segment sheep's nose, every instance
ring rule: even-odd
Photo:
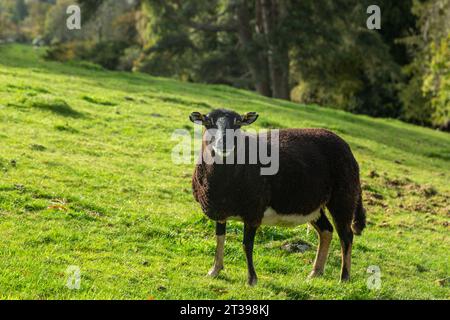
[[[234,148],[234,146],[233,145],[230,149],[227,145],[228,140],[227,140],[225,135],[216,135],[216,138],[214,143],[213,146],[214,151],[220,156],[226,157],[229,155],[230,155]]]

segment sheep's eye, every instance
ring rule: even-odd
[[[214,123],[213,119],[207,116],[205,116],[203,123],[204,126],[208,128],[211,128],[214,124]]]

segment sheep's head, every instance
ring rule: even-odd
[[[212,147],[213,151],[220,156],[225,157],[229,156],[235,150],[235,143],[234,139],[229,137],[235,137],[240,134],[240,129],[242,126],[249,125],[256,121],[258,117],[257,112],[251,112],[241,115],[233,111],[222,109],[217,109],[205,115],[198,112],[192,112],[190,116],[190,120],[195,123],[203,125],[206,129],[205,133],[208,137],[209,143]]]

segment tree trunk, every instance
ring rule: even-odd
[[[271,86],[273,97],[288,100],[290,100],[289,73],[289,55],[288,48],[285,37],[286,35],[282,34],[281,29],[283,22],[286,16],[286,7],[285,0],[256,0],[258,9],[261,13],[262,29],[267,43],[268,61]]]
[[[273,61],[271,67],[271,75],[272,85],[273,97],[288,100],[290,100],[289,72],[289,61],[288,50],[283,48],[276,48],[278,49],[273,51]]]
[[[270,83],[270,76],[269,76],[267,59],[265,52],[254,40],[250,22],[250,16],[246,0],[241,0],[237,7],[238,29],[238,36],[243,49],[246,63],[251,73],[256,91],[262,95],[271,97],[272,93]]]

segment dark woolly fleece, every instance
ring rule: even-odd
[[[213,220],[220,221],[232,216],[240,216],[246,223],[257,226],[261,221],[266,208],[271,207],[278,213],[287,215],[294,214],[307,215],[322,206],[326,206],[329,210],[337,227],[347,229],[351,227],[354,234],[360,234],[365,226],[365,212],[362,205],[360,181],[359,176],[359,167],[347,143],[337,135],[327,130],[321,129],[287,129],[279,131],[279,170],[277,174],[272,176],[260,176],[260,164],[214,164],[210,165],[203,163],[196,166],[193,176],[192,184],[194,197],[200,204],[205,214]],[[255,136],[247,136],[248,139],[255,139]]]

